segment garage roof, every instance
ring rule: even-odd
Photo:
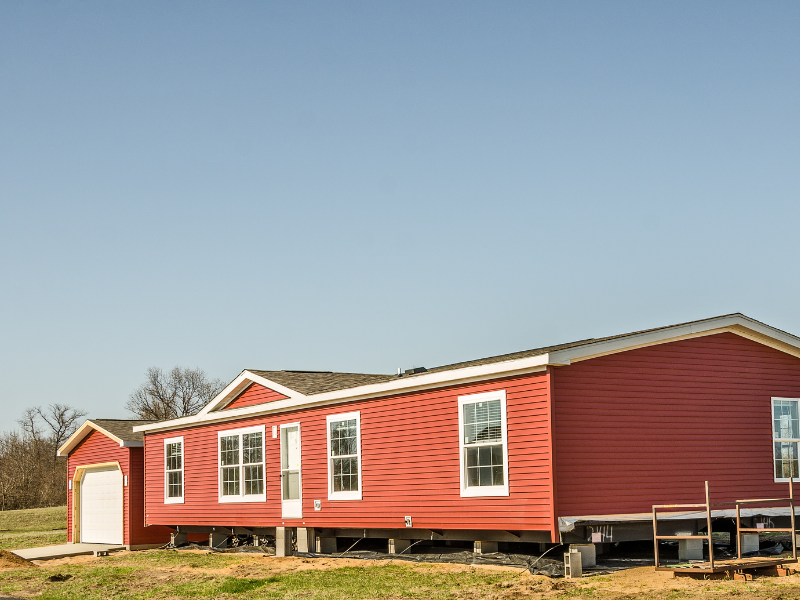
[[[108,437],[123,447],[143,447],[143,433],[132,431],[135,426],[147,425],[156,422],[151,420],[94,419],[85,421],[57,452],[57,456],[67,456],[84,439],[93,431],[97,431]]]

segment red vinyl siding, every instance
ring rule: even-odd
[[[119,443],[96,431],[92,431],[68,456],[68,478],[72,481],[77,467],[108,462],[119,462],[123,477],[128,476],[128,485],[123,488],[123,541],[125,545],[163,544],[170,540],[170,530],[164,527],[144,527],[144,448],[120,448]],[[68,541],[72,541],[73,493],[70,489],[67,496],[68,500],[67,512],[68,518]]]
[[[147,521],[152,524],[176,525],[277,526],[342,527],[403,528],[405,516],[412,515],[415,528],[530,530],[552,531],[548,385],[546,373],[440,389],[314,408],[146,435],[146,467],[149,481],[146,491]],[[507,391],[507,407],[510,497],[460,498],[459,472],[458,396],[496,390]],[[266,428],[266,502],[231,504],[218,502],[217,431],[263,424]],[[362,468],[363,500],[328,501],[326,416],[361,410]],[[303,521],[281,519],[279,441],[271,437],[272,425],[301,422]],[[164,504],[163,483],[163,438],[184,435],[185,451],[185,505]],[[313,500],[322,500],[322,511],[313,511]]]
[[[253,383],[240,395],[222,409],[223,410],[238,408],[265,403],[277,400],[282,400],[288,397],[273,390],[260,385],[260,384]]]
[[[119,462],[123,477],[130,474],[130,469],[128,448],[119,447],[119,443],[96,431],[92,431],[68,456],[68,479],[72,481],[77,467],[87,465],[111,462]],[[127,487],[124,491],[123,502],[124,534],[123,544],[130,544],[129,510],[128,491]],[[71,489],[68,493],[68,541],[72,541],[73,492]]]
[[[651,512],[651,504],[704,502],[704,481],[709,479],[712,501],[728,501],[737,498],[782,497],[788,492],[786,483],[774,483],[771,428],[771,397],[800,397],[800,359],[731,333],[724,333],[642,348],[555,368],[553,379],[555,456],[558,515],[566,516]]]
[[[128,521],[130,530],[130,545],[164,544],[170,541],[171,530],[166,527],[159,526],[145,527],[145,494],[144,447],[130,448],[130,472],[128,484],[126,491],[126,503],[130,508]]]

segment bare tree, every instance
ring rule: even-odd
[[[86,412],[66,405],[56,403],[49,406],[45,409],[39,406],[35,408],[36,414],[47,426],[50,429],[49,436],[53,444],[58,450],[75,431],[78,427],[82,418],[86,416]]]
[[[137,418],[144,420],[166,420],[195,414],[217,395],[226,385],[221,379],[210,379],[202,369],[190,369],[176,366],[168,373],[157,367],[150,367],[146,373],[146,381],[131,394],[125,408]]]
[[[53,404],[46,408],[38,407],[26,409],[18,422],[22,431],[0,433],[0,510],[62,505],[66,503],[67,462],[65,458],[56,458],[56,451],[76,429],[85,412],[65,405]]]

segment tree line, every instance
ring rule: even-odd
[[[83,423],[88,412],[58,402],[45,407],[27,408],[17,421],[18,429],[0,433],[0,511],[65,505],[67,501],[67,458],[56,456],[58,450]],[[132,392],[125,406],[131,419],[159,421],[195,414],[224,388],[224,382],[218,379],[210,379],[203,370],[176,367],[167,372],[155,366],[147,370],[145,382]],[[103,418],[102,414],[94,418]]]

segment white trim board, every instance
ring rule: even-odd
[[[319,394],[307,395],[287,388],[249,371],[244,371],[197,415],[134,427],[137,432],[163,431],[193,426],[198,424],[228,421],[283,412],[316,406],[334,404],[441,387],[544,371],[549,366],[564,366],[575,362],[649,346],[726,332],[738,335],[800,358],[800,338],[741,315],[735,314],[593,342],[589,341],[576,347],[528,357],[401,378],[386,382],[361,386]],[[287,399],[213,413],[214,408],[225,403],[230,396],[241,392],[250,382],[257,383],[286,395]]]
[[[110,432],[89,420],[86,420],[58,450],[56,455],[59,457],[65,457],[84,439],[93,431],[98,431],[112,440],[118,443],[120,447],[142,447],[144,442],[138,442],[124,441]]]

